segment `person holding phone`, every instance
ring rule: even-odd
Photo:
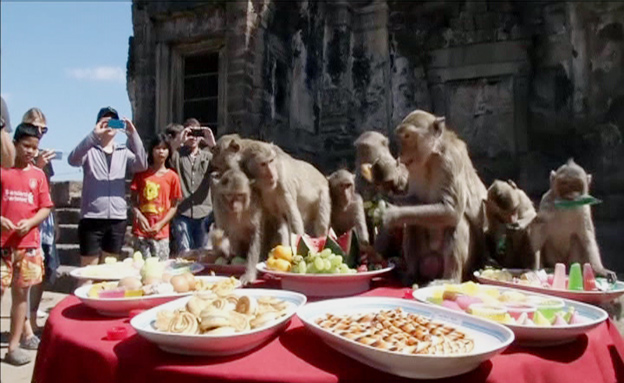
[[[99,111],[95,127],[68,156],[68,163],[72,166],[83,168],[83,185],[81,203],[81,218],[78,228],[78,233],[82,266],[96,264],[105,256],[118,256],[123,246],[127,223],[126,183],[125,179],[127,170],[133,173],[145,171],[148,167],[147,155],[140,137],[132,121],[126,118],[120,120],[117,111],[111,107],[105,107]],[[128,137],[127,145],[115,145],[114,138],[119,131],[125,132]],[[119,129],[120,121],[122,122],[124,129]]]
[[[184,252],[189,250],[206,248],[208,244],[207,232],[212,220],[212,204],[210,192],[210,177],[212,153],[208,150],[201,150],[199,143],[203,141],[208,148],[212,148],[215,144],[215,139],[211,129],[201,126],[198,120],[192,118],[185,121],[184,128],[171,142],[173,154],[171,158],[172,165],[180,177],[182,192],[182,200],[178,206],[177,214],[173,221],[173,235],[176,242],[175,248],[179,252]]]

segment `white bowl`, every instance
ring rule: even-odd
[[[405,299],[380,297],[356,297],[329,300],[308,304],[299,310],[297,314],[307,328],[318,336],[332,348],[365,364],[394,375],[417,379],[435,379],[459,375],[475,369],[483,362],[502,352],[514,339],[514,334],[502,325],[458,312],[450,312],[442,308]],[[328,313],[342,315],[390,310],[400,308],[406,312],[421,315],[434,320],[446,323],[467,334],[474,340],[474,349],[468,354],[443,356],[404,354],[382,350],[353,341],[323,329],[315,323],[316,319]]]
[[[583,334],[595,327],[607,319],[608,315],[605,311],[597,307],[590,305],[565,299],[562,299],[565,305],[564,310],[571,306],[575,309],[577,314],[581,316],[585,321],[585,323],[562,326],[551,326],[551,327],[518,325],[512,324],[503,324],[514,332],[517,344],[528,346],[550,346],[567,343],[575,340],[578,336]],[[414,298],[419,301],[431,304],[427,299],[433,295],[433,290],[441,287],[439,286],[417,289],[413,293]],[[531,293],[511,288],[499,287],[499,291],[516,291],[524,294],[528,296],[536,296],[553,299],[550,295]],[[455,310],[439,307],[450,312],[455,312]]]
[[[126,316],[131,310],[140,309],[148,309],[168,302],[193,293],[194,292],[151,295],[137,297],[117,298],[106,299],[89,297],[88,293],[92,285],[84,285],[75,290],[74,295],[80,299],[85,305],[96,310],[101,314],[107,316]],[[215,283],[220,281],[229,279],[228,277],[212,276],[205,276],[201,277],[194,277],[209,283]],[[240,287],[240,281],[236,280],[236,287]]]
[[[394,264],[381,270],[353,273],[355,274],[302,274],[287,272],[283,272],[267,269],[266,264],[263,262],[256,265],[258,271],[271,276],[281,278],[281,289],[296,291],[304,294],[309,297],[341,297],[350,296],[364,292],[370,289],[370,283],[373,278],[393,270]]]
[[[162,350],[178,354],[205,356],[225,356],[243,353],[264,344],[286,328],[297,309],[305,304],[306,299],[304,295],[288,291],[268,289],[236,289],[233,294],[252,296],[258,298],[264,296],[271,296],[292,303],[292,308],[288,314],[268,326],[241,333],[226,335],[176,334],[157,331],[153,326],[157,312],[164,310],[173,310],[184,307],[191,297],[186,297],[155,307],[132,318],[130,324],[141,336],[158,345]]]
[[[534,286],[511,282],[501,281],[483,277],[479,271],[475,271],[474,274],[478,281],[485,284],[514,288],[563,298],[593,304],[599,304],[609,302],[619,297],[624,294],[624,282],[620,281],[616,282],[616,289],[607,291],[576,291],[564,289],[557,289]]]

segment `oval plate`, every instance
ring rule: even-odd
[[[94,309],[99,313],[106,316],[127,316],[131,310],[140,309],[148,309],[188,295],[192,295],[193,291],[185,293],[178,293],[142,296],[138,297],[116,298],[108,299],[92,298],[87,295],[92,285],[84,285],[75,290],[74,295],[80,299],[85,305]],[[195,277],[206,282],[213,283],[229,279],[229,277],[213,276],[204,276],[202,277]],[[236,288],[241,286],[240,281],[236,280]]]
[[[488,278],[482,277],[479,271],[475,271],[474,276],[480,283],[518,289],[539,293],[592,304],[599,304],[609,302],[619,297],[624,294],[624,282],[618,281],[616,283],[616,289],[608,291],[573,291],[565,289],[555,289],[521,284],[512,282],[500,281]],[[513,275],[516,270],[509,270]]]
[[[370,289],[370,283],[372,279],[390,271],[395,267],[392,264],[388,267],[379,270],[363,272],[359,272],[354,274],[302,274],[276,271],[267,269],[265,262],[257,264],[257,270],[265,274],[281,279],[282,289],[296,291],[304,294],[309,297],[341,297],[355,295],[366,291]]]
[[[605,311],[597,307],[590,305],[565,299],[562,300],[565,302],[564,311],[567,307],[572,306],[580,316],[586,320],[586,323],[563,326],[553,326],[549,327],[517,325],[513,324],[502,324],[508,327],[514,332],[517,343],[526,346],[549,346],[567,343],[573,341],[580,335],[585,333],[598,325],[607,319],[608,315]],[[433,305],[435,305],[427,300],[433,295],[433,291],[441,286],[435,286],[414,290],[413,297],[418,301]],[[512,288],[500,287],[499,292],[510,291],[515,291],[530,295],[548,298],[552,298],[552,296],[541,294],[527,292]],[[455,310],[445,308],[437,306],[454,313]]]
[[[124,265],[123,262],[118,262],[113,264],[101,264],[82,267],[71,270],[70,275],[75,278],[81,280],[104,281],[112,281],[119,280],[125,277],[140,277],[140,269],[137,269],[130,265]],[[194,274],[198,273],[205,268],[202,264],[195,262],[176,262],[173,258],[164,262],[167,262],[166,271],[173,275],[181,274],[188,271]],[[83,273],[89,268],[97,268],[105,271],[98,276],[86,275]]]
[[[174,310],[185,306],[190,297],[185,297],[153,308],[134,317],[130,322],[132,326],[141,336],[158,345],[162,350],[178,354],[205,356],[225,356],[243,353],[255,348],[267,342],[286,328],[296,311],[305,304],[306,299],[304,295],[288,291],[268,289],[236,289],[233,294],[246,295],[258,298],[264,296],[271,296],[292,303],[292,308],[287,315],[264,327],[237,334],[223,335],[177,334],[158,331],[151,325],[155,321],[157,312],[161,310]]]
[[[499,324],[459,312],[450,312],[443,308],[404,299],[381,297],[356,297],[330,300],[307,304],[296,313],[307,329],[317,335],[332,348],[365,364],[394,375],[418,379],[435,379],[459,375],[475,369],[483,362],[502,352],[514,339],[514,335],[510,330]],[[373,312],[381,310],[391,310],[399,307],[406,312],[421,315],[433,320],[446,323],[471,336],[474,341],[475,346],[472,352],[460,355],[438,356],[405,354],[383,350],[362,344],[325,330],[315,323],[316,319],[328,313],[340,315]]]

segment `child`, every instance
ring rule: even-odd
[[[12,293],[11,324],[8,351],[4,360],[13,365],[28,364],[31,360],[27,352],[19,347],[28,308],[27,297],[30,286],[42,283],[44,271],[39,229],[38,225],[49,215],[53,205],[50,196],[46,177],[42,170],[31,164],[37,155],[40,136],[39,128],[30,124],[21,124],[16,128],[14,140],[16,150],[15,167],[3,170],[0,180],[2,198],[0,203],[1,211],[1,256],[3,272],[2,279],[2,294],[9,285]]]
[[[157,256],[161,261],[169,258],[169,223],[176,213],[178,202],[182,196],[179,177],[175,171],[169,169],[169,159],[172,152],[166,136],[162,134],[155,137],[150,144],[148,154],[148,162],[150,166],[147,171],[135,175],[131,185],[134,217],[133,232],[135,237],[134,246],[135,251],[140,251],[144,257]]]
[[[208,243],[207,232],[212,219],[212,204],[210,192],[210,162],[212,155],[209,150],[201,150],[200,142],[204,141],[209,149],[215,145],[215,140],[212,131],[206,127],[202,127],[197,119],[188,119],[184,124],[184,129],[175,139],[170,141],[173,149],[172,158],[172,164],[180,178],[183,198],[179,205],[177,215],[173,221],[174,237],[177,243],[176,247],[179,252],[183,252],[194,249],[201,249],[207,247]]]
[[[111,106],[99,110],[94,130],[67,156],[70,166],[83,167],[83,185],[81,203],[81,218],[78,228],[78,233],[82,266],[97,264],[101,256],[118,256],[121,252],[124,243],[127,216],[126,189],[125,177],[128,170],[132,172],[141,172],[147,169],[147,159],[143,145],[136,129],[130,120],[124,119],[125,132],[128,137],[128,146],[115,144],[114,138],[118,130],[108,125],[110,121],[120,119],[117,113]]]

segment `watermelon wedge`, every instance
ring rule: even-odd
[[[320,252],[324,248],[326,241],[326,237],[322,237],[314,238],[307,235],[292,235],[296,238],[293,239],[293,246],[296,247],[297,253],[298,255],[307,256],[310,250],[312,250],[316,252]]]

